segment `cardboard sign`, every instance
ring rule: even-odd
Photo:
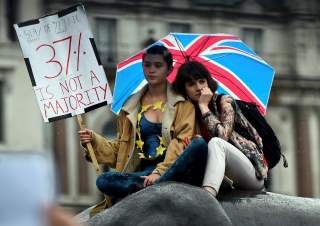
[[[78,5],[38,19],[25,22],[14,25],[18,37],[25,61],[44,121],[49,122],[81,114],[108,104],[112,102],[112,97],[105,73],[100,61],[94,41],[83,6]]]

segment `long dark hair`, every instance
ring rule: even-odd
[[[206,67],[201,63],[197,61],[188,61],[180,66],[177,72],[176,78],[174,82],[172,84],[173,89],[178,93],[182,95],[186,98],[187,98],[186,90],[185,86],[187,82],[190,82],[195,81],[199,79],[206,79],[207,82],[209,87],[213,93],[215,93],[218,87],[218,85],[216,81],[211,77],[210,73]]]
[[[155,54],[162,55],[164,60],[167,64],[168,68],[168,70],[171,70],[173,65],[173,58],[171,53],[165,46],[161,45],[154,45],[150,47],[144,52],[144,53],[142,57],[143,62],[145,57],[145,56],[150,54],[155,55]]]
[[[218,85],[216,81],[212,78],[210,73],[206,67],[201,63],[197,61],[189,61],[183,64],[182,64],[178,70],[175,81],[172,84],[173,89],[178,93],[182,95],[187,99],[188,99],[188,97],[186,91],[186,83],[189,82],[195,81],[199,79],[206,79],[208,86],[213,93],[215,93],[218,87]],[[196,103],[192,103],[195,105],[196,114],[198,121],[201,117],[201,112]],[[210,110],[214,112],[216,111],[213,107],[213,100],[212,100],[209,105]]]

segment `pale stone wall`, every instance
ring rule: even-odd
[[[282,158],[278,165],[273,169],[271,171],[272,182],[271,187],[272,191],[286,194],[291,195],[296,195],[296,187],[295,168],[295,155],[293,151],[291,151],[295,149],[295,138],[292,132],[288,133],[288,131],[294,131],[294,120],[293,115],[291,110],[284,106],[277,107],[269,107],[267,120],[275,131],[281,143],[282,152],[286,157],[289,164],[289,168],[284,168],[283,165]]]
[[[7,39],[6,22],[5,10],[6,8],[5,4],[5,0],[0,0],[0,43],[5,42]]]
[[[47,144],[49,141],[45,139],[46,135],[45,128],[35,97],[24,61],[18,43],[11,43],[7,42],[7,44],[0,44],[0,72],[1,78],[4,83],[4,106],[0,106],[4,108],[4,125],[5,135],[4,142],[0,143],[0,149],[21,150],[31,149],[34,150],[42,150],[52,148]]]

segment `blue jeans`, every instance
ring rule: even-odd
[[[160,177],[157,183],[168,181],[173,181],[186,183],[197,186],[201,186],[206,166],[207,157],[208,149],[207,143],[201,138],[195,138],[191,142],[181,155],[165,173],[165,174]],[[122,198],[130,194],[142,189],[144,180],[139,177],[142,176],[146,176],[152,173],[156,166],[148,166],[143,171],[132,173],[107,172],[100,175],[97,179],[96,184],[99,190],[109,196],[116,198]]]
[[[194,138],[191,142],[181,155],[165,173],[165,174],[160,177],[157,183],[168,181],[173,181],[185,183],[190,184],[196,186],[201,186],[203,179],[206,167],[207,158],[208,152],[208,146],[203,138]]]

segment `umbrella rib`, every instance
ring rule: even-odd
[[[187,61],[188,61],[188,57],[185,55],[183,47],[181,46],[176,37],[173,33],[172,35],[174,38],[180,51],[182,55],[185,59]]]

